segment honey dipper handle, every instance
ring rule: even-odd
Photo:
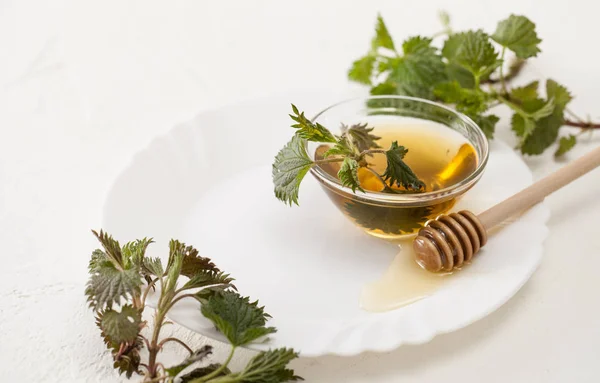
[[[488,230],[504,220],[542,201],[545,197],[595,168],[600,166],[600,147],[572,162],[509,198],[478,215],[480,221]]]

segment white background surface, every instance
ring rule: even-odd
[[[327,89],[348,87],[344,73],[352,60],[367,50],[377,10],[381,11],[397,40],[418,32],[429,34],[438,30],[436,11],[443,7],[451,12],[455,28],[482,27],[492,32],[497,21],[512,12],[525,14],[537,22],[543,52],[518,80],[522,82],[541,73],[566,84],[577,97],[571,108],[600,119],[596,93],[600,79],[597,44],[597,6],[590,2],[506,1],[370,1],[351,5],[349,1],[164,1],[43,1],[5,0],[0,2],[0,229],[2,272],[0,280],[0,375],[5,382],[113,382],[123,380],[114,373],[83,295],[88,256],[96,245],[88,230],[99,226],[102,203],[114,177],[150,139],[203,110],[247,98],[295,89]],[[537,273],[511,301],[489,317],[461,331],[438,337],[427,345],[403,347],[387,354],[365,354],[350,358],[331,356],[297,360],[292,366],[310,382],[425,382],[448,381],[473,382],[598,382],[596,365],[600,357],[599,299],[600,239],[598,233],[600,174],[597,170],[547,199],[552,212],[545,257]],[[548,155],[527,160],[537,179],[562,164],[553,162]],[[568,157],[572,159],[599,144],[599,137],[578,146]],[[205,342],[200,336],[176,330],[193,343]],[[506,120],[501,122],[502,138],[510,137]]]

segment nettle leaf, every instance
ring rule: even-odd
[[[121,252],[121,248],[118,241],[114,240],[114,238],[110,235],[101,230],[99,233],[93,230],[92,232],[96,237],[104,248],[106,256],[109,258],[112,263],[118,266],[123,267],[125,266],[123,260]]]
[[[211,296],[206,303],[201,306],[201,311],[203,315],[214,323],[218,330],[226,336],[230,343],[234,346],[242,346],[259,338],[275,332],[277,330],[272,327],[265,327],[266,321],[270,316],[264,312],[264,308],[258,306],[258,301],[250,302],[249,298],[240,296],[237,292],[226,291]]]
[[[438,82],[446,79],[446,69],[441,57],[437,52],[436,48],[431,45],[431,39],[418,36],[407,39],[403,44],[403,56],[392,60],[392,69],[389,75],[388,80],[396,83],[396,93],[430,98],[433,96],[431,88]]]
[[[382,138],[370,133],[375,129],[373,128],[367,128],[367,123],[362,124],[355,124],[349,127],[349,128],[343,124],[342,129],[343,134],[345,134],[349,136],[354,145],[358,150],[360,152],[370,149],[376,148],[380,148],[376,141]]]
[[[358,177],[358,170],[359,166],[358,162],[354,159],[347,157],[343,161],[340,169],[337,175],[343,186],[350,187],[354,193],[357,189],[363,192],[365,191],[360,185]]]
[[[507,19],[500,22],[499,23],[495,32],[491,37],[495,41],[501,45],[509,49],[515,53],[517,57],[524,59],[536,56],[541,50],[537,47],[541,41],[538,37],[536,32],[534,23],[524,16],[510,15]]]
[[[297,107],[292,104],[292,108],[293,114],[288,115],[297,123],[290,125],[297,130],[296,134],[301,137],[309,141],[318,142],[336,142],[336,138],[330,131],[320,124],[311,122],[308,118],[305,117],[304,112],[300,113]]]
[[[118,270],[109,260],[95,266],[95,268],[86,286],[85,294],[87,295],[90,306],[97,310],[106,306],[110,307],[114,304],[119,304],[121,299],[126,299],[139,295],[142,282],[141,274],[137,268],[122,270]]]
[[[569,91],[563,86],[559,84],[555,81],[549,78],[546,83],[546,91],[548,99],[553,99],[555,104],[558,109],[563,110],[566,106],[573,98]]]
[[[470,89],[461,87],[461,86],[457,80],[450,82],[445,82],[437,84],[434,90],[434,94],[443,101],[447,103],[455,104],[457,110],[468,115],[477,115],[484,112],[488,109],[488,100],[485,94],[479,89]]]
[[[140,266],[143,262],[146,250],[149,245],[154,242],[152,238],[143,238],[145,239],[138,240],[131,242],[126,243],[122,248],[121,251],[124,263],[126,266],[130,264]]]
[[[120,311],[118,311],[111,309],[106,310],[102,313],[100,325],[103,332],[113,343],[134,343],[140,331],[142,318],[141,315],[141,311],[130,305],[123,305]]]
[[[323,158],[325,158],[336,155],[343,156],[352,156],[358,154],[357,149],[352,141],[350,136],[346,133],[343,133],[336,143],[331,147],[323,154]]]
[[[524,86],[513,88],[510,93],[510,99],[516,101],[520,103],[538,98],[538,93],[539,81],[534,81]]]
[[[536,123],[534,119],[525,117],[516,113],[512,116],[511,123],[512,129],[517,136],[521,138],[521,142],[523,142],[533,133],[536,128]]]
[[[485,116],[481,115],[476,115],[474,116],[470,115],[469,117],[480,127],[488,139],[493,139],[496,125],[500,119],[497,115],[489,115]]]
[[[536,127],[533,132],[524,140],[520,148],[522,153],[525,154],[536,155],[541,153],[555,142],[558,137],[558,132],[560,128],[564,123],[563,110],[555,109],[554,113],[546,117],[542,118],[535,123]]]
[[[192,364],[200,361],[212,354],[212,346],[206,345],[201,348],[197,350],[180,363],[174,366],[165,369],[165,371],[169,376],[174,377],[176,376]],[[204,376],[202,375],[196,376],[197,377]]]
[[[487,34],[481,30],[464,32],[451,35],[446,41],[442,50],[442,55],[450,61],[458,64],[470,71],[476,77],[484,77],[489,74],[498,67],[502,63],[498,59],[498,55],[493,46],[490,42]]]
[[[565,154],[569,151],[576,145],[577,141],[577,140],[576,136],[571,134],[567,137],[561,137],[559,141],[559,145],[555,153],[555,157],[559,157]]]
[[[161,259],[157,257],[156,258],[152,258],[146,257],[148,258],[144,258],[143,264],[143,268],[148,275],[153,275],[159,277],[164,275],[164,268],[163,268]]]
[[[206,366],[197,368],[190,372],[186,374],[181,376],[179,382],[182,383],[189,383],[196,379],[203,377],[221,368],[221,364],[216,363]],[[218,373],[214,378],[209,381],[213,383],[219,381],[218,377],[227,376],[232,372],[226,367]]]
[[[249,383],[253,382],[258,383],[279,383],[283,382],[303,380],[301,377],[295,375],[293,370],[286,368],[288,363],[299,356],[293,349],[281,348],[275,350],[264,351],[252,358],[243,371],[236,375],[241,381]]]
[[[231,284],[235,279],[230,277],[230,275],[222,272],[206,271],[200,271],[200,272],[191,277],[189,281],[185,283],[181,290],[185,290],[206,287],[214,285],[226,285],[235,289],[235,287]]]
[[[375,51],[380,47],[392,50],[395,50],[394,42],[381,15],[378,15],[377,19],[376,28],[375,27],[376,32],[375,36],[372,41],[372,50]]]
[[[169,246],[170,249],[169,254],[169,258],[167,266],[167,270],[170,269],[176,255],[180,255],[183,257],[181,267],[180,274],[187,277],[191,277],[201,271],[211,271],[218,272],[220,271],[212,261],[210,258],[199,256],[199,251],[192,246],[185,245],[186,244],[176,240],[171,240]]]
[[[371,80],[374,68],[376,61],[376,56],[369,54],[353,62],[351,67],[348,72],[349,79],[363,84],[369,85],[373,84]]]
[[[399,146],[397,141],[393,141],[389,150],[387,150],[385,154],[387,158],[387,167],[383,175],[384,179],[392,184],[403,187],[408,190],[420,191],[420,190],[425,188],[425,184],[416,176],[410,168],[403,160],[408,151],[404,146]]]
[[[282,201],[291,205],[293,203],[298,204],[298,197],[300,184],[303,179],[314,163],[309,157],[306,151],[304,139],[297,135],[294,135],[290,142],[278,153],[272,167],[272,174],[275,196]]]
[[[391,95],[398,94],[398,88],[396,83],[390,80],[389,81],[383,82],[375,86],[370,89],[370,94],[373,95]]]
[[[536,121],[553,113],[555,106],[554,98],[550,98],[547,102],[543,104],[540,108],[531,113],[530,116],[532,119]]]

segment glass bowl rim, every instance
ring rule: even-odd
[[[323,184],[336,193],[348,194],[358,198],[369,200],[374,202],[405,203],[411,204],[449,198],[463,193],[474,185],[482,175],[488,161],[489,153],[489,145],[488,140],[480,127],[469,117],[445,105],[429,100],[410,96],[392,95],[375,95],[377,96],[355,97],[346,99],[335,103],[318,112],[310,121],[316,122],[319,117],[333,108],[350,102],[363,100],[365,102],[369,100],[386,99],[392,99],[410,101],[434,106],[445,110],[464,122],[467,127],[475,131],[482,143],[480,147],[482,155],[477,167],[470,175],[460,182],[439,190],[428,192],[409,194],[394,194],[369,191],[352,193],[351,188],[342,185],[337,178],[335,178],[322,170],[319,166],[315,166],[310,169],[311,174],[317,178]],[[308,142],[306,142],[306,148],[308,152]],[[473,141],[469,140],[470,144],[475,144]]]

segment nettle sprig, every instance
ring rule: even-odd
[[[293,104],[290,116],[295,123],[291,126],[297,130],[292,138],[276,156],[272,168],[272,175],[276,197],[287,204],[298,203],[299,187],[304,177],[312,167],[327,163],[337,162],[342,164],[337,174],[342,185],[351,188],[353,192],[357,190],[364,192],[358,177],[358,169],[362,167],[368,170],[380,179],[382,186],[382,192],[393,193],[398,192],[392,185],[414,192],[419,192],[425,190],[425,185],[403,160],[409,150],[394,141],[388,150],[381,149],[377,142],[380,138],[371,133],[374,128],[368,128],[366,124],[356,124],[349,127],[344,125],[341,129],[341,135],[334,135],[329,130],[319,123],[311,121]],[[307,145],[308,141],[332,145],[324,154],[322,159],[312,160],[307,151]],[[380,174],[369,165],[368,157],[376,154],[384,154],[387,159],[387,167],[384,173]]]
[[[176,240],[170,241],[168,262],[165,267],[159,258],[150,258],[144,254],[153,240],[147,238],[128,243],[122,246],[108,234],[102,231],[94,233],[104,249],[94,250],[89,265],[90,278],[85,289],[89,304],[96,314],[96,322],[106,345],[112,354],[115,368],[129,378],[134,374],[143,375],[143,382],[221,383],[250,382],[275,383],[302,380],[286,365],[299,354],[285,347],[258,353],[241,371],[233,372],[227,367],[237,348],[261,339],[275,332],[275,328],[265,326],[270,317],[258,303],[238,294],[230,276],[219,270],[209,258],[199,256],[197,250]],[[161,337],[161,331],[168,322],[166,316],[176,303],[185,299],[193,299],[200,302],[202,315],[212,321],[217,329],[225,336],[231,345],[230,354],[224,362],[207,364],[204,360],[212,353],[212,346],[206,345],[195,351],[176,337]],[[166,367],[157,359],[163,347],[170,342],[177,344],[189,352],[189,356],[177,365]],[[158,296],[152,326],[142,318],[148,296],[154,290]],[[145,348],[148,356],[143,359],[141,351]]]
[[[374,37],[369,52],[354,62],[348,73],[348,79],[371,86],[371,94],[378,95],[398,94],[425,98],[453,105],[456,109],[472,118],[482,129],[489,138],[493,137],[499,117],[489,112],[494,108],[503,104],[513,111],[511,122],[512,129],[519,139],[518,147],[523,154],[534,155],[540,154],[558,140],[558,147],[554,155],[560,156],[569,151],[577,142],[577,135],[559,136],[559,130],[563,125],[581,128],[580,134],[600,128],[600,124],[584,120],[574,115],[567,107],[573,97],[565,87],[550,79],[545,82],[545,97],[540,96],[538,80],[524,86],[511,88],[508,82],[517,76],[527,59],[537,56],[541,40],[537,34],[534,23],[524,16],[512,15],[498,24],[494,33],[490,35],[482,30],[453,32],[448,14],[442,12],[441,17],[444,28],[442,32],[430,37],[415,36],[406,39],[399,48],[392,38],[381,16],[377,18]],[[441,48],[432,45],[436,36],[447,36]],[[505,63],[508,50],[516,57],[511,63]],[[567,118],[567,114],[573,116],[574,120]]]

